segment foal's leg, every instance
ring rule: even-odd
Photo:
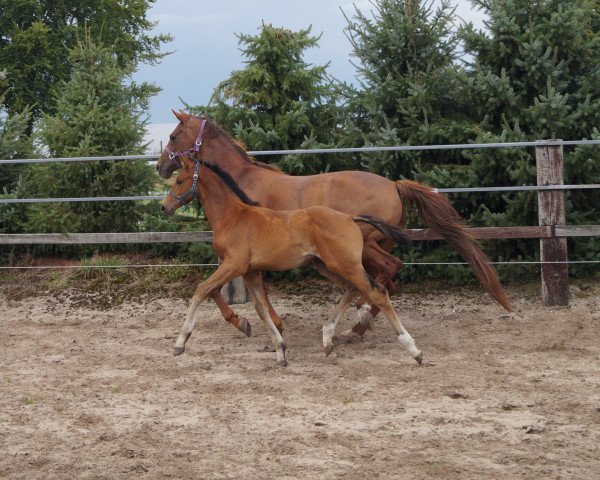
[[[385,286],[390,295],[395,288],[392,279],[401,267],[403,261],[392,255],[378,244],[375,240],[367,239],[363,247],[362,260],[364,267],[369,273],[373,275],[376,282]],[[379,309],[376,305],[372,305],[367,297],[363,296],[358,301],[356,305],[359,320],[352,329],[344,332],[343,335],[356,335],[363,336],[366,331],[372,329],[372,323],[375,316],[379,313]]]
[[[264,298],[269,311],[269,315],[272,321],[281,335],[283,332],[283,323],[281,319],[274,309],[267,297],[264,285],[264,281],[263,277],[262,272],[256,272],[256,275],[252,277],[259,287],[265,293]]]
[[[382,312],[386,318],[394,328],[402,345],[413,357],[420,365],[422,362],[422,353],[416,346],[414,340],[411,336],[405,329],[402,324],[390,301],[388,294],[384,287],[374,282],[360,264],[355,265],[347,264],[342,266],[336,273],[342,276],[359,290],[362,294],[367,296]]]
[[[323,327],[323,346],[327,357],[330,354],[334,347],[333,340],[334,333],[340,318],[342,317],[359,293],[354,287],[350,286],[351,287],[346,289],[341,299],[339,300],[327,321]]]
[[[270,313],[272,307],[268,301],[262,278],[261,272],[246,273],[243,277],[253,302],[258,315],[267,326],[271,335],[272,342],[276,352],[278,365],[283,366],[287,366],[287,362],[285,356],[286,345],[280,332],[273,320]]]
[[[410,334],[406,331],[390,301],[388,294],[384,287],[380,285],[371,283],[367,276],[368,286],[363,284],[363,293],[368,296],[371,301],[378,307],[389,322],[393,327],[398,335],[398,339],[402,345],[413,357],[420,365],[422,362],[422,352],[417,348],[414,340]]]
[[[240,318],[229,306],[225,301],[222,296],[219,289],[215,289],[209,294],[213,299],[217,305],[223,316],[226,321],[234,326],[248,337],[251,336],[251,326],[249,322],[244,318]]]
[[[323,327],[323,344],[326,356],[328,356],[334,348],[333,341],[335,330],[340,319],[345,313],[354,299],[358,296],[359,292],[349,283],[341,277],[328,270],[324,263],[317,259],[314,263],[316,269],[324,276],[340,286],[344,289],[344,293],[342,297],[338,302]]]
[[[209,278],[198,286],[192,298],[191,304],[188,310],[187,316],[175,345],[174,352],[175,356],[181,355],[185,349],[185,345],[193,330],[195,323],[198,310],[201,304],[212,291],[218,288],[231,279],[241,274],[240,268],[227,262],[223,262],[218,268]]]

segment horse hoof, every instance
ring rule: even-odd
[[[184,352],[185,348],[186,347],[177,347],[177,345],[174,349],[174,356],[178,356],[182,354]]]
[[[239,324],[238,329],[248,337],[252,336],[251,335],[251,325],[246,319],[242,319]]]
[[[325,354],[327,357],[333,350],[334,346],[331,344],[329,345],[328,345],[324,348]]]
[[[419,363],[417,364],[422,365],[423,354],[420,350],[418,354],[414,356],[414,359]]]
[[[277,361],[277,365],[280,367],[287,367],[288,363],[286,360],[279,360],[281,361]]]

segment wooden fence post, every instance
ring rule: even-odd
[[[564,263],[541,263],[542,297],[545,305],[568,305],[569,301],[568,283],[567,246],[567,238],[555,236],[555,226],[564,226],[566,222],[564,196],[564,190],[547,190],[538,192],[538,213],[540,226],[550,226],[552,230],[552,238],[540,238],[540,262],[566,262]],[[536,148],[537,185],[560,185],[564,184],[563,173],[563,146],[549,146],[546,141],[538,141]]]
[[[242,304],[248,302],[248,293],[244,281],[242,277],[236,277],[222,287],[221,293],[226,303],[230,304]]]

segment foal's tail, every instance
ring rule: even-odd
[[[488,260],[478,243],[465,229],[461,218],[449,201],[446,196],[429,187],[413,181],[405,180],[396,181],[397,190],[402,198],[416,209],[427,225],[442,236],[472,267],[479,281],[494,299],[508,311],[513,311],[509,301],[500,283],[497,272]]]
[[[409,235],[407,235],[403,229],[394,225],[389,224],[377,218],[366,215],[352,217],[355,222],[364,222],[369,224],[376,228],[385,236],[395,241],[397,244],[405,246],[411,243],[411,239]]]

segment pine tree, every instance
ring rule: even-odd
[[[142,113],[147,107],[148,99],[158,91],[155,87],[125,83],[133,67],[120,67],[110,49],[92,41],[89,34],[71,51],[69,59],[72,65],[70,80],[62,85],[58,91],[56,100],[57,114],[43,117],[40,126],[41,137],[53,157],[72,156],[119,155],[143,153],[141,145],[145,122],[141,120]],[[122,196],[147,194],[153,184],[153,172],[146,162],[140,161],[107,161],[40,164],[31,169],[23,193],[31,196],[50,197]],[[137,228],[141,213],[139,204],[124,202],[78,202],[68,203],[36,204],[31,209],[26,229],[33,232],[99,232],[132,231]]]
[[[33,145],[30,137],[26,134],[31,113],[29,109],[15,115],[10,115],[0,107],[0,159],[8,159],[29,158],[33,157]],[[0,196],[16,196],[21,176],[27,166],[19,164],[0,165]],[[24,217],[24,207],[14,204],[0,204],[0,233],[15,233],[19,231]],[[0,95],[0,106],[3,101],[3,95]],[[6,249],[1,248],[0,253]],[[0,71],[0,81],[2,76]]]
[[[247,59],[245,68],[232,72],[230,77],[217,86],[208,107],[194,107],[193,110],[206,113],[236,137],[254,150],[269,150],[324,147],[332,145],[331,133],[337,125],[339,112],[331,79],[327,75],[327,65],[313,66],[306,63],[303,58],[305,50],[318,46],[319,37],[311,36],[311,28],[295,31],[263,24],[258,35],[238,34],[242,53]],[[289,172],[300,174],[318,173],[333,159],[312,155],[267,159],[273,161],[280,160],[280,165]]]
[[[465,51],[474,58],[470,65],[472,118],[477,124],[478,136],[472,140],[478,142],[524,141],[553,138],[572,139],[599,138],[600,112],[600,44],[597,2],[572,0],[568,1],[546,0],[531,2],[523,0],[478,0],[472,2],[484,9],[489,16],[487,32],[477,31],[469,24],[460,32],[465,44]],[[500,185],[535,184],[535,157],[532,149],[513,150],[503,149],[466,153],[471,165],[459,175],[463,185]],[[523,193],[508,197],[495,194],[476,198],[483,212],[483,223],[490,225],[537,225],[537,202],[535,193]],[[600,149],[596,147],[581,147],[573,150],[565,148],[565,183],[596,183],[600,175]],[[567,194],[569,221],[573,223],[597,223],[600,218],[600,191],[575,191]],[[521,241],[519,245],[507,241],[496,246],[498,254],[507,257],[521,255],[531,257],[531,243]],[[592,239],[577,240],[578,245],[589,244]]]
[[[31,139],[26,133],[31,113],[29,108],[15,115],[9,115],[2,106],[4,99],[4,94],[0,94],[0,159],[14,159],[31,157],[33,154],[33,145]],[[19,165],[0,165],[0,194],[4,193],[8,193],[14,189],[17,180],[23,168]],[[4,73],[0,72],[0,81]]]
[[[457,43],[454,10],[446,0],[436,9],[428,2],[420,0],[372,0],[373,10],[370,16],[356,9],[353,18],[346,17],[347,23],[346,34],[351,43],[361,88],[347,92],[351,118],[346,126],[348,137],[356,139],[356,146],[369,145],[426,145],[464,142],[470,133],[469,124],[464,114],[464,74],[457,64]],[[391,178],[416,177],[429,164],[446,163],[458,159],[454,153],[376,153],[367,156],[365,165],[369,170]]]
[[[68,51],[75,47],[83,26],[87,26],[95,37],[101,36],[107,45],[112,45],[113,53],[121,66],[142,62],[153,64],[159,62],[167,53],[159,52],[161,44],[172,40],[169,35],[155,35],[150,32],[155,25],[146,15],[156,0],[71,0],[67,1],[45,0],[0,0],[0,70],[6,69],[6,82],[10,89],[2,102],[11,114],[22,111],[28,104],[31,109],[33,118],[37,119],[43,113],[55,113],[53,90],[63,81],[69,79]]]

